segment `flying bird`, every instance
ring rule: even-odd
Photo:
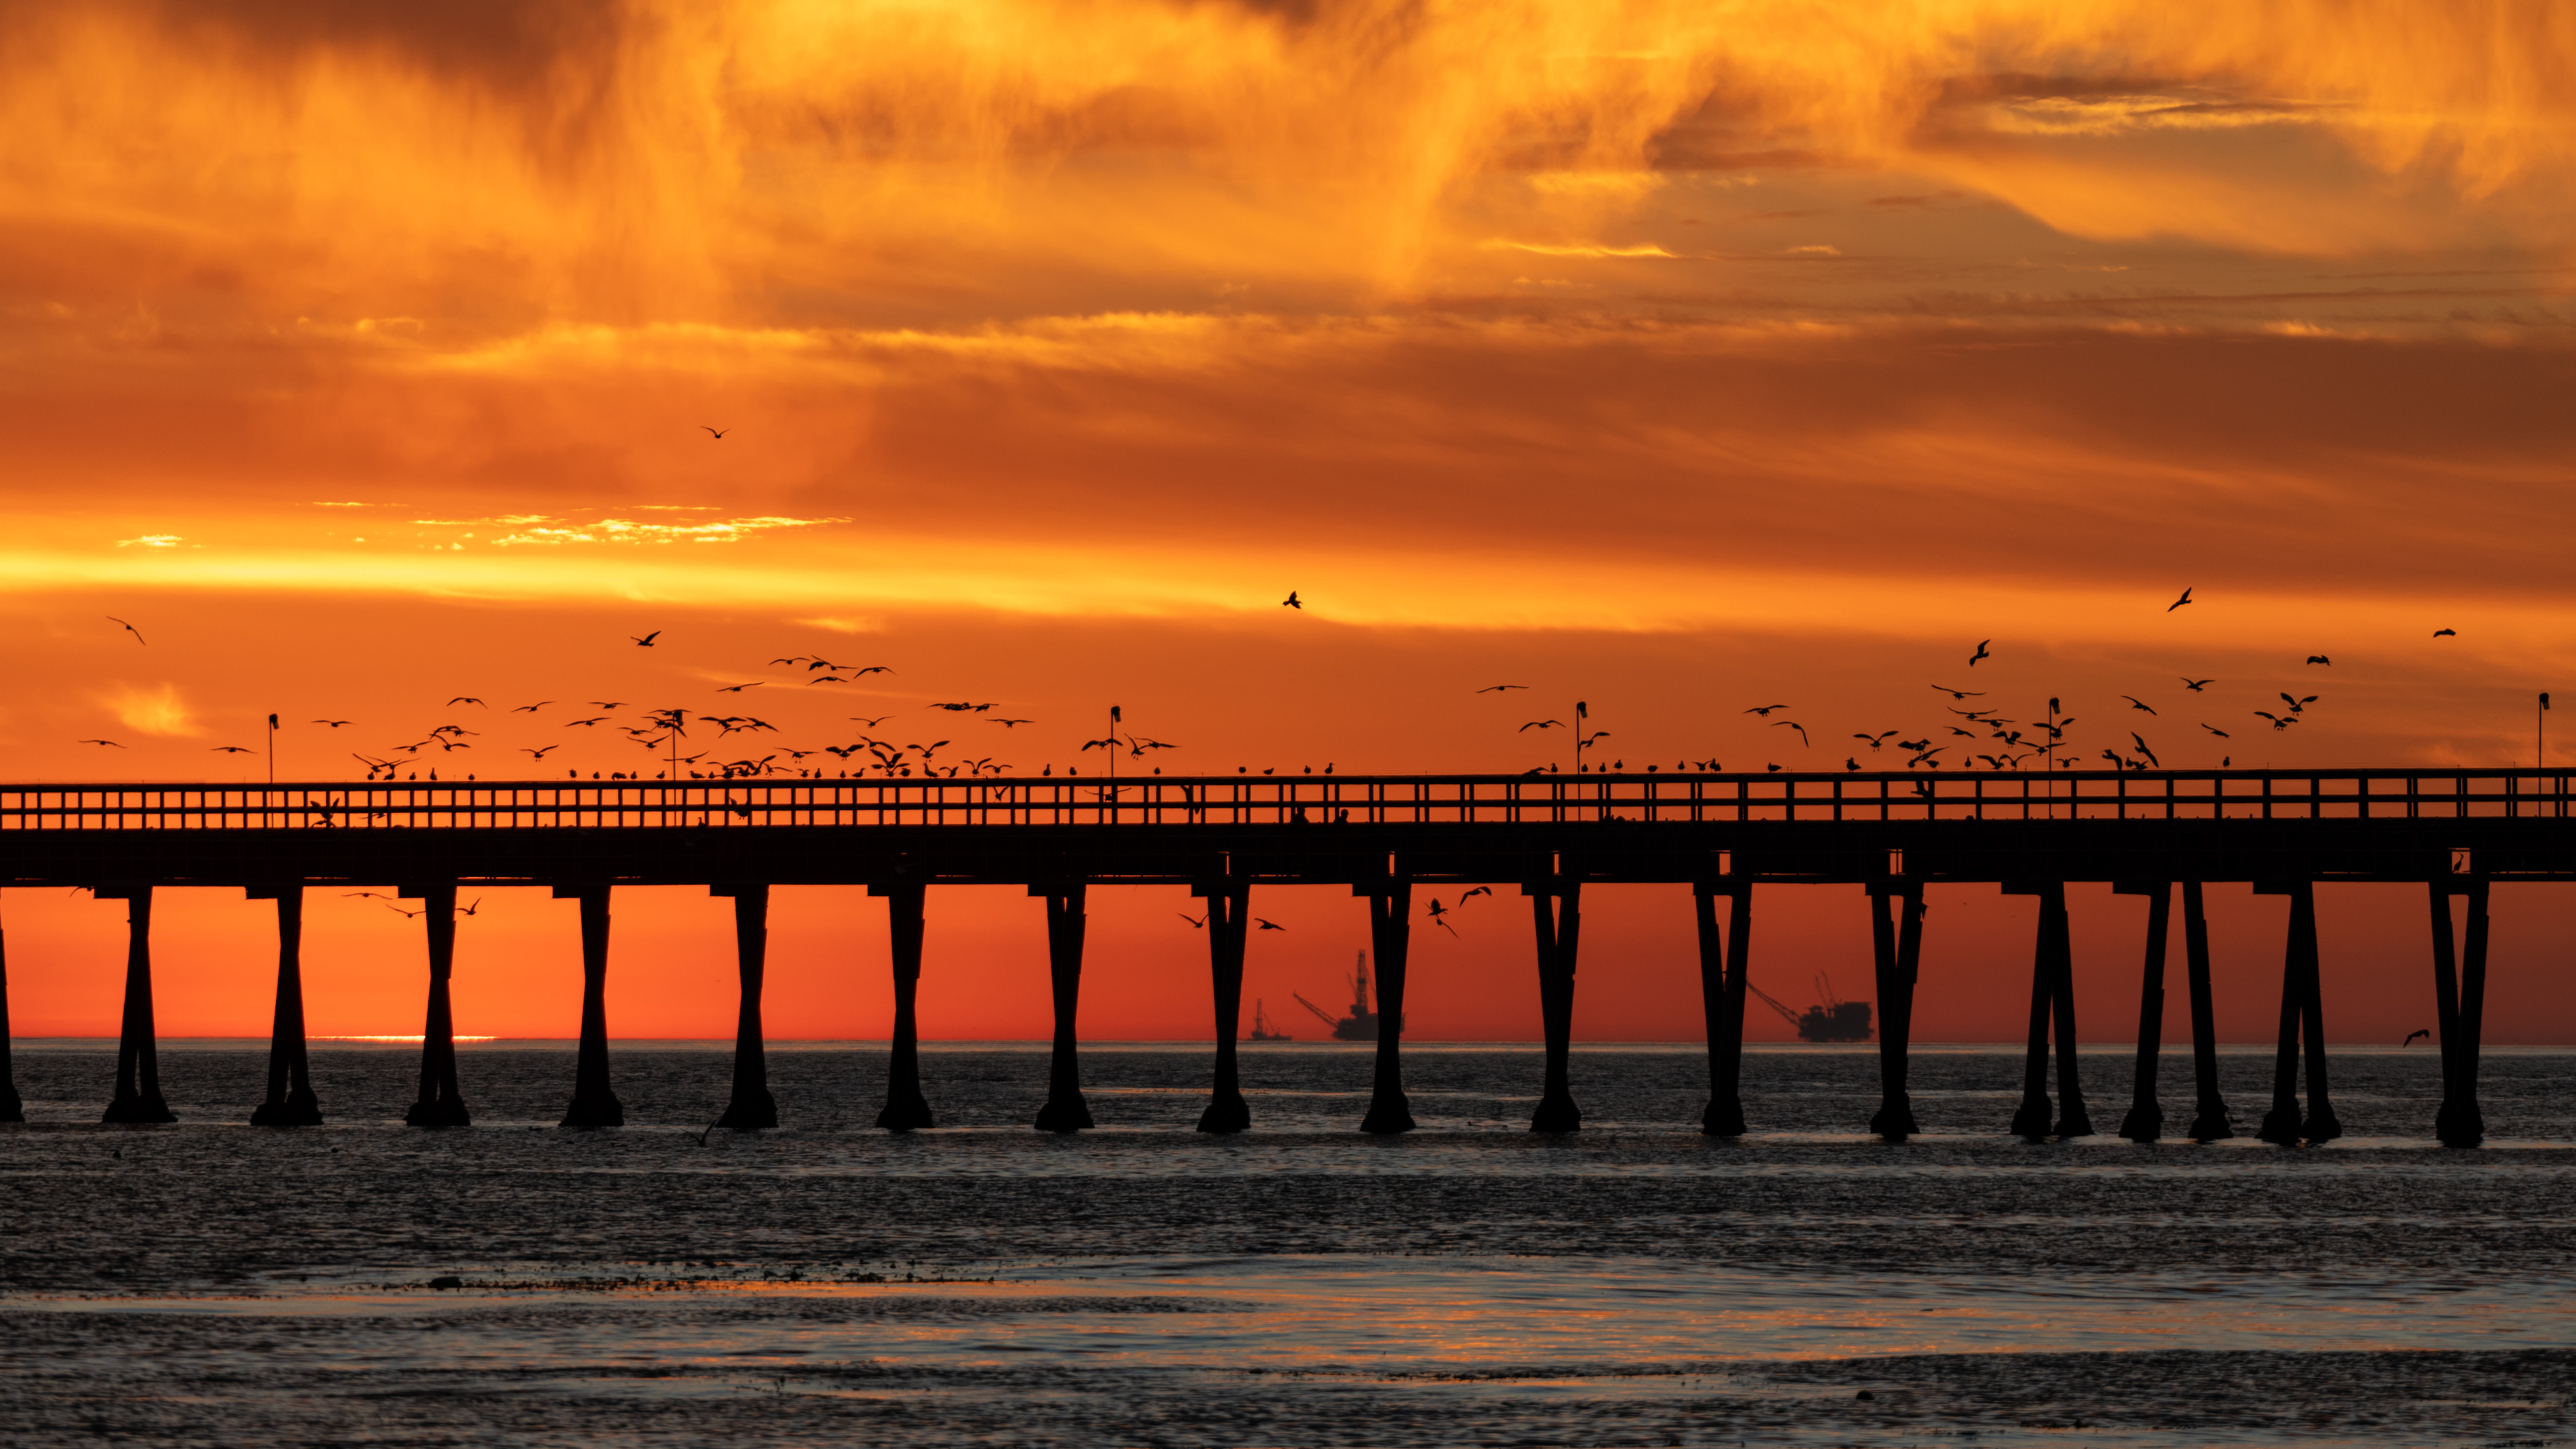
[[[2321,655],[2309,655],[2305,662],[2312,665],[2332,665],[2329,657]]]
[[[2203,722],[2199,726],[2218,737],[2223,738],[2231,738],[2227,731],[2220,730]]]
[[[1802,743],[1811,746],[1811,742],[1802,725],[1796,722],[1788,721],[1775,721],[1771,727],[1786,727],[1794,729],[1801,735]]]
[[[1563,722],[1553,719],[1548,720],[1527,722],[1515,732],[1524,732],[1531,728],[1539,728],[1560,727]]]
[[[714,440],[722,440],[726,433],[732,429],[719,430],[707,425],[700,425],[703,430],[710,432]]]
[[[211,752],[250,753],[255,752],[245,747],[231,746],[212,747]]]
[[[2203,686],[2216,681],[2212,679],[2205,679],[2195,680],[2185,677],[2182,681],[2185,687],[2192,692],[2203,692]]]
[[[2133,696],[2122,695],[2121,697],[2129,701],[2135,709],[2147,712],[2153,715],[2157,713],[2152,707],[2144,703]]]
[[[509,712],[526,712],[533,713],[538,712],[544,707],[555,702],[553,701],[541,701],[529,705],[515,707]]]
[[[78,743],[121,748],[128,748],[117,741],[105,739],[87,739],[78,741]]]
[[[1507,691],[1514,689],[1528,689],[1529,686],[1513,684],[1499,684],[1479,689],[1473,692],[1477,693]]]
[[[1969,667],[1973,667],[1977,662],[1990,656],[1989,646],[1992,639],[1988,639],[1980,642],[1975,652],[1967,662]]]
[[[2161,762],[2140,735],[2132,731],[2132,738],[2138,752],[2160,768]]]
[[[1302,611],[1302,604],[1296,591],[1292,590],[1291,594],[1282,602],[1282,606]]]
[[[1930,686],[1938,691],[1949,694],[1954,700],[1963,700],[1968,697],[1982,697],[1985,692],[1977,691],[1965,691],[1946,686],[1934,684]]]
[[[546,754],[561,747],[560,745],[537,748],[521,747],[521,752],[529,753],[534,761],[542,761]]]
[[[128,622],[113,616],[103,616],[110,618],[112,622],[117,622],[127,632],[132,633],[140,645],[148,643],[136,628]]]
[[[1766,718],[1774,711],[1790,707],[1784,704],[1776,704],[1771,706],[1757,707],[1747,709],[1741,712],[1753,714]]]
[[[1263,918],[1254,917],[1256,923],[1260,930],[1269,930],[1284,931],[1286,928]]]
[[[2456,636],[2456,630],[2448,628],[2436,630],[2432,637],[2437,637]]]
[[[2169,613],[2183,606],[2195,602],[2191,597],[2193,590],[2186,587],[2181,596],[2164,611]]]
[[[764,682],[758,681],[718,688],[715,692],[726,693],[739,693],[751,687],[757,687]]]
[[[2408,1046],[2415,1040],[2421,1038],[2429,1038],[2431,1034],[2430,1029],[2417,1029],[2406,1036],[2401,1043],[2401,1048]]]
[[[473,703],[488,709],[488,705],[482,699],[475,697],[455,697],[446,702],[451,706],[461,703]]]
[[[2286,692],[2282,692],[2279,697],[2289,705],[2293,714],[2303,713],[2304,703],[2315,702],[2319,696],[2294,697]]]
[[[643,636],[630,636],[630,640],[639,647],[656,647],[655,642],[662,630],[658,629]]]
[[[1180,918],[1188,922],[1195,928],[1205,928],[1206,916],[1192,917],[1184,913],[1175,913],[1180,914]]]
[[[624,707],[627,702],[592,701],[590,705],[595,708],[611,711]]]
[[[1034,722],[1031,718],[1016,718],[994,717],[987,722],[999,724],[1007,728],[1014,726],[1019,723]]]
[[[871,728],[875,727],[892,716],[880,716],[871,718],[865,717],[847,717],[854,721],[861,723],[865,726]]]
[[[1442,928],[1449,931],[1454,937],[1458,934],[1445,918],[1451,912],[1450,908],[1444,908],[1436,897],[1428,903],[1427,913],[1434,922]]]
[[[607,716],[600,716],[587,719],[568,721],[564,727],[587,726],[594,726],[599,723],[605,722]]]
[[[1892,730],[1876,735],[1855,732],[1852,737],[1867,742],[1873,750],[1881,749],[1886,739],[1901,732],[1896,730]]]
[[[309,722],[322,725],[335,729],[352,722],[347,720],[315,719]]]
[[[2295,715],[2286,717],[2274,715],[2268,712],[2259,710],[2252,712],[2258,717],[2264,718],[2272,722],[2272,727],[2277,731],[2283,730],[2299,721]]]

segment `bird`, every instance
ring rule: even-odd
[[[1776,704],[1771,706],[1755,707],[1741,711],[1744,713],[1753,714],[1766,718],[1774,711],[1790,706],[1783,704]]]
[[[1260,930],[1267,930],[1284,931],[1286,928],[1263,918],[1255,917],[1254,919]]]
[[[2203,686],[2216,681],[2212,679],[2205,679],[2195,680],[2185,677],[2181,680],[2185,687],[2192,692],[2203,692]]]
[[[458,914],[471,917],[478,914],[480,902],[479,896],[473,903],[463,907],[451,907]]]
[[[386,908],[404,916],[408,918],[414,918],[425,914],[425,907],[421,910],[405,910],[398,906],[388,905]]]
[[[2312,665],[2332,665],[2329,657],[2321,655],[2309,655],[2305,662]]]
[[[2294,697],[2286,692],[2282,692],[2279,696],[2283,701],[2289,705],[2293,714],[2303,713],[2305,703],[2317,701],[2318,696]]]
[[[1847,756],[1846,763],[1847,771],[1856,772],[1862,768],[1854,758]]]
[[[1206,916],[1192,917],[1184,913],[1176,913],[1195,928],[1204,928],[1206,921]]]
[[[2169,613],[2183,606],[2194,602],[2191,596],[2193,592],[2192,588],[2186,588],[2181,595],[2173,604],[2169,605],[2165,612]]]
[[[1462,908],[1470,898],[1481,895],[1490,897],[1492,893],[1491,886],[1479,886],[1464,892],[1458,897],[1457,905],[1451,909]]]
[[[594,726],[599,723],[605,722],[607,716],[600,716],[587,719],[568,721],[564,727],[587,726]]]
[[[2444,628],[2434,631],[2433,637],[2456,636],[2456,630],[2448,628]]]
[[[2139,753],[2143,755],[2152,763],[2161,769],[2161,762],[2139,734],[2132,732],[2132,739]]]
[[[546,754],[561,747],[557,745],[538,748],[521,747],[521,752],[528,753],[532,756],[532,761],[542,761]]]
[[[220,746],[211,748],[210,752],[249,753],[255,752],[245,747],[231,746]]]
[[[1873,750],[1881,749],[1886,739],[1901,732],[1896,730],[1892,730],[1876,735],[1855,732],[1852,737],[1867,742]]]
[[[924,707],[956,712],[984,712],[995,706],[990,703],[978,704],[966,702],[943,703],[930,703]]]
[[[89,739],[77,741],[78,743],[123,748],[128,748],[117,741],[103,739]]]
[[[627,702],[589,701],[591,707],[609,711],[613,711],[625,706]]]
[[[1528,689],[1530,686],[1513,684],[1499,684],[1479,689],[1473,692],[1478,693],[1506,691],[1516,689]]]
[[[1019,723],[1034,722],[1031,718],[1016,718],[994,717],[986,721],[999,724],[1007,728],[1012,727]]]
[[[1771,727],[1786,727],[1794,729],[1800,734],[1803,744],[1812,745],[1802,724],[1791,721],[1775,721]]]
[[[446,703],[451,706],[462,703],[473,703],[488,709],[488,705],[482,699],[475,697],[453,697]]]
[[[2408,1046],[2415,1040],[2419,1038],[2429,1038],[2431,1034],[2430,1029],[2417,1029],[2406,1036],[2401,1042],[2401,1048]]]
[[[2277,716],[2265,711],[2253,711],[2256,716],[2271,720],[2273,729],[2280,731],[2297,722],[2296,715],[2287,717]]]
[[[643,636],[630,636],[630,640],[639,647],[656,647],[655,641],[663,630],[657,629]]]
[[[739,693],[751,687],[757,687],[764,682],[758,681],[718,688],[715,692],[726,693]]]
[[[2200,727],[2218,737],[2223,738],[2231,738],[2227,732],[2201,722]]]
[[[554,703],[554,701],[541,701],[528,705],[515,707],[509,712],[525,712],[534,713],[539,711],[547,705]]]
[[[127,632],[132,633],[140,645],[148,644],[137,628],[128,622],[113,616],[103,616],[110,618],[112,622],[117,622]]]
[[[1526,723],[1515,732],[1524,732],[1531,728],[1538,728],[1561,727],[1563,722],[1553,719],[1542,721],[1534,721]]]
[[[2129,701],[2134,709],[2144,711],[2153,715],[2157,713],[2152,707],[2139,700],[2135,696],[2122,695],[2121,697]]]
[[[1973,667],[1978,661],[1991,656],[1988,647],[1991,642],[1991,638],[1980,642],[1976,648],[1976,652],[1968,661],[1968,666]]]
[[[1929,687],[1948,694],[1955,700],[1962,700],[1968,697],[1983,697],[1985,692],[1976,692],[1959,690],[1951,687],[1934,684]]]
[[[309,722],[336,729],[352,722],[344,720],[315,719]]]
[[[732,429],[719,430],[707,425],[700,425],[703,430],[710,432],[714,440],[722,440],[726,433]]]
[[[1302,611],[1302,604],[1296,591],[1292,590],[1289,596],[1282,602],[1282,606]]]

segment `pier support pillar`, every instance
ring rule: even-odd
[[[2039,898],[2023,1101],[2010,1126],[2014,1134],[2035,1140],[2051,1136],[2050,1107],[2047,1091],[2049,1037],[2053,1026],[2057,1047],[2058,1104],[2054,1135],[2063,1139],[2093,1134],[2081,1089],[2073,1002],[2071,934],[2062,881],[2005,883],[2006,894],[2030,894]]]
[[[1743,1014],[1745,1002],[1750,920],[1751,881],[1715,882],[1703,880],[1694,888],[1703,1004],[1709,1050],[1710,1098],[1702,1119],[1703,1136],[1739,1137],[1747,1131],[1740,1095]],[[1729,900],[1729,919],[1721,936],[1715,904],[1721,894]]]
[[[935,1126],[919,1081],[917,998],[924,944],[926,887],[920,884],[898,883],[869,886],[869,893],[887,899],[894,1008],[886,1100],[875,1125],[899,1133]]]
[[[2283,894],[2290,898],[2273,1100],[2257,1135],[2262,1140],[2288,1146],[2303,1140],[2317,1144],[2342,1135],[2330,1102],[2321,1009],[2321,974],[2312,881],[2256,883],[2257,894]],[[2298,1098],[2299,1065],[2304,1044],[2308,1098],[2304,1122]]]
[[[1045,896],[1054,1023],[1048,1097],[1034,1124],[1037,1131],[1069,1133],[1095,1126],[1080,1087],[1076,1025],[1085,928],[1085,885],[1030,886],[1031,893]]]
[[[1531,898],[1536,937],[1545,1052],[1545,1072],[1542,1099],[1533,1115],[1531,1131],[1549,1133],[1579,1131],[1582,1117],[1570,1093],[1569,1072],[1571,1019],[1580,922],[1580,880],[1559,875],[1523,885],[1523,893]]]
[[[581,1130],[624,1125],[623,1106],[611,1088],[605,1018],[605,993],[610,923],[610,887],[604,883],[554,887],[555,898],[576,898],[579,904],[584,972],[584,989],[574,1095],[561,1125]]]
[[[2202,882],[2183,881],[2184,930],[2194,1054],[2195,1114],[2187,1135],[2200,1143],[2235,1137],[2218,1079],[2209,947]]]
[[[8,1010],[6,963],[5,928],[0,926],[0,1123],[24,1122],[23,1102],[14,1084],[14,1072],[10,1046],[11,1032]]]
[[[762,1000],[765,973],[766,921],[770,887],[765,884],[721,884],[710,886],[711,895],[733,899],[739,980],[737,1035],[731,1090],[727,1107],[715,1126],[736,1130],[768,1129],[777,1127],[776,1105],[767,1085]]]
[[[274,1126],[319,1125],[323,1120],[310,1081],[300,970],[300,948],[304,884],[299,881],[271,887],[252,887],[247,893],[250,899],[275,899],[277,908],[279,957],[265,1100],[250,1116],[251,1125]]]
[[[429,984],[417,1100],[406,1113],[407,1125],[441,1128],[471,1125],[471,1115],[458,1089],[450,994],[455,928],[455,886],[453,882],[398,886],[398,897],[421,900],[429,960]]]
[[[1870,903],[1877,993],[1880,1007],[1879,1039],[1883,1100],[1868,1129],[1890,1142],[1900,1142],[1921,1131],[1911,1110],[1908,1083],[1911,1006],[1919,963],[1923,906],[1920,882],[1893,882],[1871,888]]]
[[[2164,1120],[2158,1095],[2158,1073],[2165,1000],[2164,984],[2170,933],[2171,882],[2115,883],[2115,893],[2147,896],[2149,905],[2141,989],[2132,1101],[2118,1134],[2137,1143],[2153,1142],[2161,1138]]]
[[[1410,931],[1412,887],[1408,879],[1356,885],[1353,892],[1369,896],[1372,944],[1377,964],[1377,1000],[1378,1034],[1370,1105],[1361,1125],[1362,1132],[1387,1135],[1411,1131],[1416,1126],[1403,1085],[1401,1051]]]
[[[2482,878],[2439,877],[2429,883],[2443,1092],[2435,1123],[2435,1137],[2448,1147],[2475,1147],[2483,1142],[2483,1118],[2476,1094],[2486,969],[2488,883]],[[2455,893],[2468,898],[2468,919],[2462,958],[2455,970],[2454,931],[2451,898]]]
[[[1209,939],[1214,1030],[1214,1053],[1210,1099],[1195,1127],[1199,1132],[1234,1135],[1250,1127],[1249,1111],[1240,1089],[1237,1043],[1240,1029],[1240,1003],[1247,942],[1249,881],[1228,878],[1198,887],[1193,893],[1205,900],[1205,927]]]
[[[100,899],[125,899],[129,908],[129,942],[116,1083],[112,1099],[103,1116],[103,1122],[128,1124],[165,1123],[176,1121],[159,1090],[149,939],[153,887],[148,884],[95,887],[93,894]]]

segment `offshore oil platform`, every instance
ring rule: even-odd
[[[1819,1043],[1868,1041],[1872,1034],[1872,1008],[1869,1002],[1843,1000],[1834,992],[1828,975],[1819,972],[1815,978],[1821,1002],[1799,1013],[1747,981],[1747,988],[1795,1028],[1801,1041]]]
[[[1375,1043],[1379,1039],[1380,1019],[1371,1006],[1367,950],[1359,950],[1354,973],[1346,978],[1354,995],[1348,1016],[1337,1017],[1300,994],[1292,992],[1292,996],[1329,1027],[1333,1040]]]

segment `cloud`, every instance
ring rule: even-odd
[[[116,685],[106,695],[102,701],[126,728],[147,735],[166,737],[200,737],[206,732],[193,716],[175,684],[164,683],[151,686]]]

